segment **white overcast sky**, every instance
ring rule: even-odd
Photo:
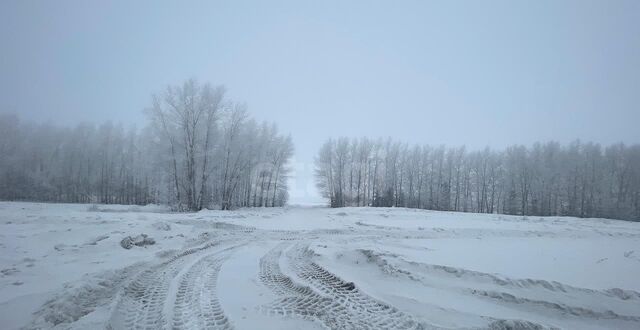
[[[298,179],[292,183],[292,202],[317,200],[311,176],[313,156],[325,138],[340,136],[389,136],[407,142],[501,148],[510,144],[552,140],[568,142],[578,138],[606,144],[617,142],[640,143],[640,1],[201,1],[4,1],[0,2],[0,111],[17,113],[24,119],[71,125],[81,121],[99,122],[108,120],[141,126],[146,122],[142,111],[150,102],[150,94],[191,77],[227,86],[231,100],[246,102],[254,118],[275,121],[283,132],[291,132],[296,146],[295,166]]]

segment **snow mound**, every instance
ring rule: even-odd
[[[149,236],[145,234],[141,234],[134,237],[128,236],[123,239],[120,244],[123,248],[127,249],[131,249],[134,246],[142,246],[151,245],[155,244],[155,240],[153,238],[147,237]]]
[[[168,206],[153,204],[148,204],[143,206],[135,205],[103,205],[93,204],[87,208],[87,211],[92,212],[111,212],[109,213],[118,212],[138,212],[161,213],[168,213],[172,211]]]
[[[64,290],[56,295],[45,303],[39,310],[35,312],[33,322],[24,329],[35,329],[66,328],[65,325],[75,322],[93,312],[99,307],[108,304],[113,300],[120,288],[132,275],[138,271],[139,265],[132,266],[118,270],[111,270],[92,276],[86,276],[75,287],[70,285]]]

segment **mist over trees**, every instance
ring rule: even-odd
[[[517,145],[498,151],[487,148],[479,151],[469,151],[464,147],[452,148],[415,145],[411,146],[390,139],[384,140],[338,138],[327,140],[320,150],[315,162],[317,186],[333,207],[355,206],[404,207],[434,210],[545,216],[602,217],[640,221],[640,145],[615,144],[604,148],[597,144],[577,141],[565,146],[555,142],[537,143],[529,147]]]
[[[0,115],[0,199],[56,202],[140,204],[159,203],[172,205],[176,210],[198,210],[206,207],[227,209],[256,206],[283,206],[289,197],[286,182],[290,169],[287,164],[293,153],[293,144],[290,137],[281,134],[275,125],[257,122],[249,117],[246,106],[226,100],[224,88],[190,80],[179,86],[170,86],[161,93],[153,96],[151,106],[146,111],[150,123],[141,130],[107,122],[96,126],[92,124],[80,124],[72,128],[22,122],[16,115]]]

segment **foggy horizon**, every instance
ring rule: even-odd
[[[170,3],[155,7],[154,2],[42,2],[35,4],[10,1],[0,5],[0,37],[4,49],[0,66],[0,113],[15,113],[22,119],[68,126],[83,122],[99,123],[106,121],[143,128],[148,122],[143,110],[151,105],[151,95],[190,78],[227,87],[227,99],[247,105],[251,117],[275,123],[285,135],[291,133],[295,148],[293,162],[299,177],[292,190],[293,201],[318,201],[312,173],[314,157],[324,141],[332,137],[390,137],[407,143],[454,146],[464,145],[474,151],[487,146],[499,150],[509,145],[553,141],[565,144],[578,139],[606,145],[620,142],[631,144],[640,142],[640,109],[640,47],[638,23],[640,6],[636,1],[581,1],[521,3],[495,2],[483,3],[407,2],[392,5],[382,2],[279,2],[275,4],[244,2],[215,2],[192,6]]]

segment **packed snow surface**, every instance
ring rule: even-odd
[[[0,329],[133,329],[137,328],[160,329],[481,329],[640,329],[640,223],[601,219],[549,218],[439,212],[407,209],[298,207],[174,213],[160,206],[137,207],[23,203],[0,203]],[[127,236],[137,243],[151,238],[156,244],[134,244],[125,249],[120,244]]]

